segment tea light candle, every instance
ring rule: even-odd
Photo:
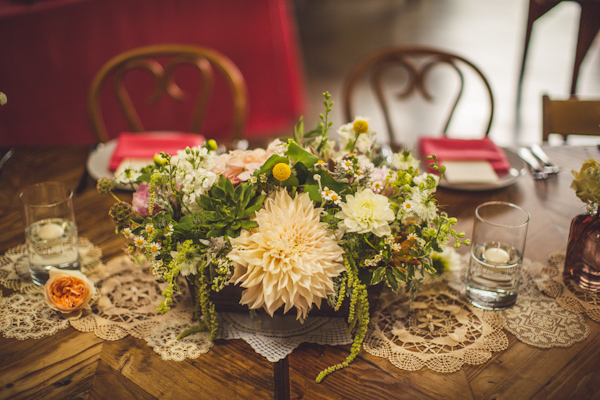
[[[501,248],[487,248],[483,254],[486,261],[496,264],[502,264],[507,262],[510,258],[508,252]]]
[[[48,224],[41,226],[38,232],[39,237],[44,240],[51,240],[56,239],[63,235],[64,229],[60,225],[52,224]]]

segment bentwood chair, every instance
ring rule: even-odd
[[[180,44],[163,44],[132,49],[116,56],[104,64],[93,80],[89,93],[87,106],[89,118],[93,132],[99,142],[107,142],[110,138],[106,123],[109,118],[114,120],[114,112],[103,116],[103,89],[111,83],[118,106],[131,132],[140,132],[147,131],[140,118],[142,108],[148,108],[158,104],[180,102],[186,105],[191,123],[184,131],[204,134],[203,126],[207,117],[212,117],[215,109],[220,113],[225,112],[222,105],[214,106],[211,102],[227,97],[225,92],[229,92],[229,99],[225,99],[232,111],[228,117],[230,138],[236,140],[242,139],[247,110],[247,88],[241,72],[229,58],[212,49]],[[182,90],[182,86],[194,80],[189,92]],[[152,90],[151,95],[144,100],[145,94],[132,93],[135,88],[147,94]],[[143,109],[147,118],[158,111]],[[152,82],[149,86],[148,76],[144,76],[145,80],[135,74],[150,75]],[[188,93],[195,89],[197,96],[191,97]],[[174,81],[182,76],[190,79],[180,79],[181,83]]]
[[[600,136],[600,100],[581,100],[573,96],[566,100],[553,100],[547,95],[543,95],[543,142],[547,142],[550,134],[560,134],[566,143],[568,135],[581,135]]]
[[[368,81],[369,87],[383,113],[391,144],[395,143],[395,132],[392,121],[391,103],[402,102],[419,94],[428,102],[434,102],[434,97],[430,89],[438,89],[438,85],[428,83],[433,70],[437,70],[446,67],[454,77],[456,81],[455,89],[449,98],[449,106],[440,132],[446,137],[452,119],[464,92],[466,79],[479,82],[489,105],[489,115],[485,120],[485,126],[481,132],[482,136],[488,136],[491,127],[494,111],[494,101],[491,87],[483,73],[474,64],[462,57],[439,49],[415,46],[417,47],[394,47],[381,50],[370,55],[363,60],[352,70],[344,84],[342,97],[344,104],[344,112],[347,121],[351,121],[355,115],[355,108],[354,104],[358,99],[358,88],[364,81]],[[386,74],[390,74],[394,70],[403,70],[404,74],[396,75],[392,79],[386,78]]]
[[[585,57],[597,34],[600,30],[600,0],[573,0],[579,4],[581,10],[580,17],[578,35],[571,80],[570,94],[575,95],[577,84],[580,67]],[[524,45],[521,65],[517,90],[517,112],[520,105],[522,88],[529,45],[534,24],[537,20],[564,0],[529,0],[529,6]]]

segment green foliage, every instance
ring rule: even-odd
[[[210,190],[208,195],[201,195],[197,202],[204,210],[199,215],[200,219],[199,224],[208,230],[205,237],[235,237],[239,236],[241,229],[250,229],[258,226],[256,222],[249,219],[261,208],[266,195],[256,195],[256,187],[247,182],[242,182],[235,188],[230,180],[223,176],[220,176],[218,181]]]

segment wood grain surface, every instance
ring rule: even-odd
[[[241,340],[218,340],[208,353],[196,359],[179,362],[162,360],[144,341],[130,337],[112,342],[100,340],[92,333],[81,333],[69,327],[50,337],[22,341],[0,337],[0,399],[270,399],[275,398],[275,379],[287,376]],[[473,366],[467,364],[459,371],[448,374],[435,373],[426,368],[413,372],[401,371],[387,361],[362,351],[351,366],[328,377],[319,385],[313,380],[321,370],[344,360],[349,351],[349,346],[324,346],[304,343],[289,356],[289,394],[292,399],[579,399],[600,398],[600,324],[587,319],[591,331],[588,339],[568,348],[538,349],[522,343],[508,333],[509,349],[494,354],[486,364]],[[562,147],[548,149],[548,154],[563,168],[557,177],[537,182],[527,176],[520,178],[516,184],[503,189],[481,192],[465,192],[439,188],[437,197],[444,210],[459,218],[459,228],[471,235],[474,208],[484,201],[501,200],[519,204],[530,212],[531,218],[525,256],[536,261],[545,261],[550,252],[565,250],[571,218],[584,211],[583,205],[569,188],[572,178],[570,169],[579,169],[584,159],[600,156],[596,147]],[[44,181],[60,181],[73,188],[77,186],[84,171],[89,149],[85,147],[55,148],[17,148],[0,176],[0,249],[2,253],[24,241],[18,194],[28,185]],[[113,200],[96,192],[94,182],[89,178],[86,189],[74,197],[75,212],[80,235],[89,239],[103,250],[103,262],[122,254],[123,241],[115,235],[107,214]],[[130,198],[128,193],[119,193],[124,200]],[[2,287],[3,294],[8,295],[11,291]]]

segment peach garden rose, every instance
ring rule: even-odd
[[[79,271],[71,270],[62,270],[55,268],[51,268],[49,272],[49,278],[44,287],[44,293],[47,305],[52,309],[65,314],[74,314],[69,317],[77,317],[81,315],[81,310],[88,305],[91,298],[95,295],[96,291],[94,284],[85,275]]]

